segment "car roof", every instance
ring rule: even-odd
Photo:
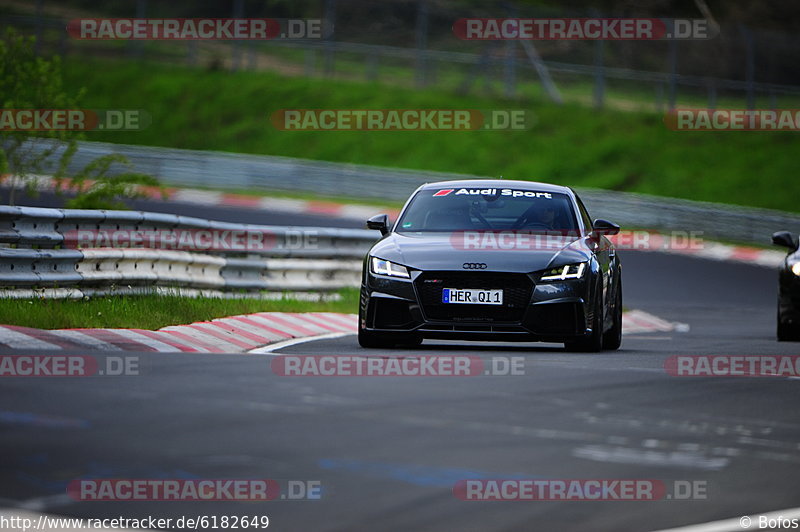
[[[545,192],[561,193],[569,195],[574,193],[569,187],[551,184],[531,181],[496,179],[466,179],[464,180],[441,181],[439,182],[427,183],[420,187],[421,190],[426,190],[442,188],[509,188],[527,190],[533,190]]]

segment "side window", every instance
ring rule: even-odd
[[[580,213],[582,219],[587,232],[591,231],[592,225],[592,221],[581,199],[576,195],[576,198]]]

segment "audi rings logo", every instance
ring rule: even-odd
[[[487,264],[485,263],[463,263],[462,267],[465,269],[479,270],[483,270],[487,268]]]

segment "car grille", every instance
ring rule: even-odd
[[[415,281],[415,285],[423,311],[427,319],[469,322],[520,322],[530,301],[533,284],[528,275],[516,273],[431,271],[422,273]],[[503,289],[503,305],[490,305],[448,304],[442,303],[442,288],[458,288]]]

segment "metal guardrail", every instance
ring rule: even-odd
[[[653,229],[665,231],[695,232],[702,238],[711,240],[716,239],[766,246],[771,245],[771,235],[777,230],[786,230],[800,235],[800,215],[780,211],[659,197],[633,193],[616,192],[594,189],[577,189],[593,218],[607,218],[629,229]]]
[[[330,291],[359,284],[362,257],[377,237],[374,231],[322,228],[300,228],[226,223],[167,214],[132,211],[101,211],[0,206],[0,297],[32,296],[39,290],[48,297],[78,297],[119,291],[119,287],[128,287],[128,293],[136,289],[167,287],[228,292],[297,291]],[[79,235],[84,232],[92,236],[158,234],[165,229],[167,233],[195,235],[223,235],[235,232],[243,236],[240,246],[184,250],[177,241],[152,240],[149,247],[81,247]],[[302,245],[298,247],[288,245],[299,236]],[[257,235],[258,239],[250,240],[247,235]]]
[[[82,141],[72,163],[72,169],[78,170],[97,156],[118,153],[127,156],[137,170],[159,177],[168,186],[203,186],[213,188],[278,190],[310,192],[321,195],[347,196],[397,201],[405,199],[418,186],[426,182],[480,177],[470,175],[397,169],[316,161],[282,157],[148,147]],[[778,211],[594,189],[578,189],[592,216],[608,218],[627,228],[643,228],[667,231],[698,231],[705,237],[765,245],[769,245],[771,234],[778,229],[800,234],[800,215]],[[547,176],[531,176],[546,181]]]
[[[180,229],[192,232],[236,233],[257,235],[261,245],[238,250],[238,255],[261,255],[275,257],[361,258],[367,250],[367,244],[376,240],[376,232],[363,230],[309,227],[292,227],[229,223],[171,214],[136,211],[57,209],[0,205],[0,244],[28,247],[37,246],[41,248],[74,247],[80,244],[82,232],[89,232],[88,238],[98,241],[115,232],[154,232]],[[237,255],[237,249],[216,252],[228,255]]]
[[[13,298],[44,297],[72,298],[113,293],[151,293],[168,288],[176,288],[188,295],[260,294],[288,291],[328,291],[359,284],[361,259],[377,236],[375,232],[364,230],[234,224],[168,214],[133,211],[102,211],[0,206],[0,296]],[[720,237],[743,241],[767,242],[768,235],[778,228],[800,233],[800,217],[778,212],[650,197],[634,194],[592,190],[584,190],[582,195],[595,216],[610,218],[631,228],[666,228],[702,232],[702,238]],[[244,235],[258,235],[257,246],[194,248],[189,251],[174,248],[181,245],[173,241],[153,240],[150,247],[80,247],[82,231],[90,235],[141,234],[148,232],[197,235],[238,232]],[[291,240],[303,243],[298,247],[289,245]]]

